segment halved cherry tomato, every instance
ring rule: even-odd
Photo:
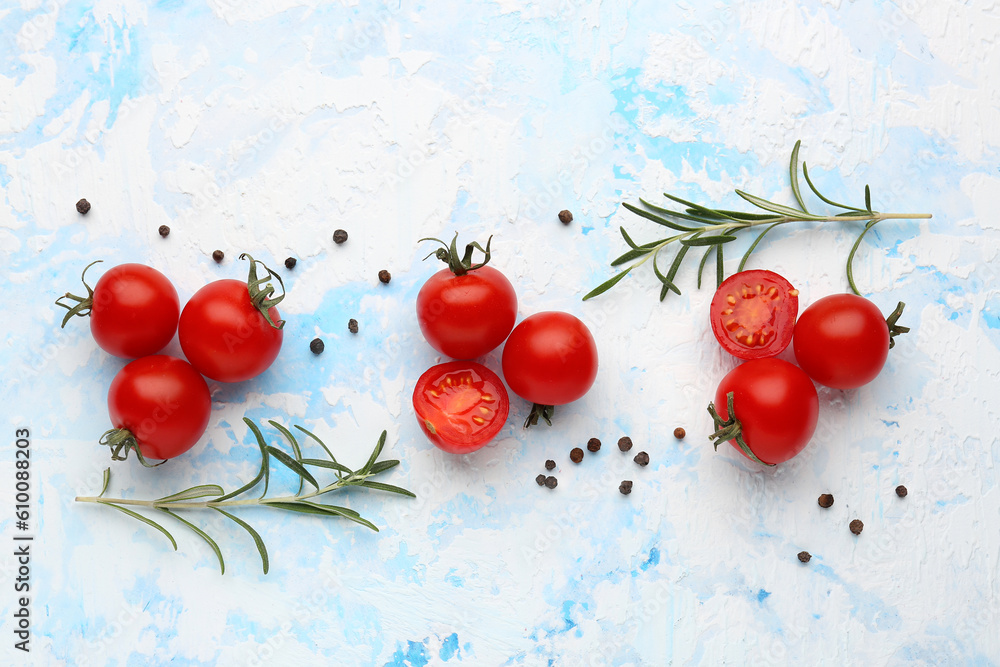
[[[454,361],[435,366],[421,375],[416,384],[413,394],[413,406],[422,430],[431,442],[441,449],[450,453],[463,454],[477,450],[489,442],[504,427],[509,411],[509,401],[507,391],[497,374],[479,363],[467,361]]]
[[[782,352],[791,343],[798,306],[798,291],[782,276],[768,270],[750,270],[733,274],[719,286],[711,303],[710,316],[712,330],[723,349],[738,358],[747,360],[773,357]]]

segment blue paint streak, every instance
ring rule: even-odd
[[[757,601],[762,604],[763,604],[766,599],[772,594],[764,589],[760,589],[757,594]]]
[[[660,552],[658,548],[654,547],[650,550],[648,559],[641,564],[640,568],[644,571],[648,570],[652,566],[659,564],[660,560]]]
[[[453,633],[443,640],[442,646],[439,652],[439,658],[446,662],[456,655],[459,649],[457,633]]]
[[[403,647],[398,647],[389,662],[384,663],[384,667],[425,667],[428,663],[428,658],[426,654],[426,648],[424,644],[408,640],[405,653]]]

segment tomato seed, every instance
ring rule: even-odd
[[[629,451],[633,445],[631,438],[627,436],[623,436],[623,437],[619,439],[618,444],[620,451],[625,452]]]
[[[354,334],[358,333],[358,323],[356,319],[350,318],[348,324],[348,328],[350,333]]]
[[[550,477],[545,478],[544,483],[547,488],[552,489],[556,488],[558,482],[557,478],[553,476],[548,476]]]
[[[620,483],[619,488],[620,493],[624,495],[630,494],[632,490],[633,482],[629,480],[625,480]]]
[[[797,555],[799,561],[803,563],[808,563],[811,559],[811,554],[806,551],[800,551]]]
[[[587,447],[588,451],[593,452],[598,452],[601,448],[601,441],[597,438],[591,438],[588,440]]]
[[[834,499],[833,495],[829,494],[823,494],[819,496],[818,501],[819,506],[823,508],[827,508],[831,507],[834,503]]]
[[[538,474],[535,479],[536,483],[540,486],[544,486],[546,481],[546,476],[543,474]]]
[[[901,498],[906,497],[908,492],[907,488],[902,485],[898,485],[895,490],[897,496]]]
[[[85,215],[89,212],[91,208],[91,204],[85,199],[80,199],[76,204],[76,209],[81,215]]]
[[[348,235],[346,231],[342,229],[337,229],[333,234],[333,240],[336,244],[340,245],[347,241]]]
[[[686,435],[685,429],[681,427],[676,427],[673,432],[674,437],[679,440],[684,439]]]
[[[296,266],[297,262],[296,258],[292,257],[285,258],[284,264],[287,269],[292,269]]]
[[[570,453],[570,457],[571,461],[575,463],[579,463],[583,460],[584,456],[584,452],[581,448],[577,447],[572,449]]]
[[[641,451],[635,456],[633,460],[639,465],[644,467],[649,464],[649,455],[645,451]]]
[[[325,348],[325,344],[320,338],[316,338],[312,340],[309,347],[312,352],[317,355],[321,354]]]
[[[384,284],[388,284],[391,279],[391,274],[386,270],[384,269],[379,271],[378,276],[379,280]]]
[[[545,462],[545,468],[550,471],[554,469],[556,465],[555,461],[550,459]]]
[[[568,210],[563,210],[558,213],[559,220],[565,225],[568,225],[573,219],[573,214]]]
[[[855,519],[850,522],[849,527],[851,532],[855,535],[859,535],[863,531],[864,525],[862,521]]]
[[[170,227],[166,225],[162,225],[158,228],[158,232],[160,236],[166,238],[170,233]]]
[[[224,259],[224,255],[223,251],[219,250],[215,250],[212,254],[213,260],[220,264]]]

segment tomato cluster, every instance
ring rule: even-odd
[[[569,403],[585,395],[596,379],[598,363],[596,343],[584,323],[571,314],[551,311],[532,314],[515,327],[518,300],[510,281],[499,271],[486,265],[491,258],[489,241],[484,248],[477,243],[467,244],[464,256],[459,258],[456,235],[449,244],[432,238],[443,246],[432,254],[449,265],[429,278],[421,288],[416,301],[417,318],[424,337],[435,350],[456,360],[429,368],[417,381],[413,395],[413,407],[421,428],[433,444],[451,453],[467,453],[485,446],[502,428],[510,411],[507,391],[496,373],[474,360],[485,355],[506,341],[502,357],[502,372],[513,393],[534,404],[524,426],[535,424],[540,417],[550,424],[554,406]],[[474,265],[471,258],[476,248],[484,254],[484,261]]]
[[[819,400],[813,382],[836,389],[855,389],[872,381],[882,371],[895,335],[908,330],[895,324],[904,304],[886,319],[872,302],[854,294],[839,294],[823,297],[808,307],[796,321],[798,293],[787,280],[772,272],[756,270],[736,273],[720,285],[711,304],[711,329],[724,350],[745,361],[724,377],[709,408],[717,428],[712,437],[716,444],[727,441],[751,460],[770,466],[787,460],[799,453],[813,436],[818,418]],[[774,358],[791,344],[798,365]]]
[[[183,453],[195,445],[207,429],[212,403],[204,377],[223,382],[240,382],[258,376],[272,364],[281,349],[283,323],[275,306],[285,295],[274,296],[275,289],[269,281],[282,279],[249,255],[240,255],[250,262],[248,281],[221,280],[210,283],[194,294],[181,312],[176,289],[161,272],[141,264],[122,264],[107,271],[92,288],[86,283],[86,268],[82,277],[88,296],[65,295],[56,302],[68,310],[63,326],[74,316],[89,316],[92,335],[99,346],[111,355],[133,359],[113,379],[108,395],[109,414],[114,428],[104,434],[100,442],[109,446],[114,460],[123,460],[131,449],[145,466],[146,458],[167,459]],[[158,353],[171,341],[176,331],[187,361]],[[268,272],[264,278],[257,277],[258,264]],[[62,298],[71,301],[73,305],[62,304]]]

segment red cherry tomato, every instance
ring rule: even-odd
[[[86,316],[89,312],[91,332],[98,346],[110,354],[124,358],[136,358],[159,352],[170,342],[176,332],[180,307],[177,292],[168,279],[156,269],[140,264],[129,263],[113,267],[100,278],[92,290],[86,282],[84,269],[84,284],[88,291],[88,297],[76,297],[68,294],[64,297],[77,303],[72,307],[56,302],[70,311],[63,321],[63,327],[73,315]]]
[[[713,298],[710,309],[710,317],[712,330],[723,349],[738,358],[747,360],[772,357],[782,352],[791,341],[798,308],[798,291],[782,276],[768,270],[750,270],[733,274],[720,285]]]
[[[728,395],[733,394],[733,414],[736,420],[731,424],[717,424],[717,431],[712,437],[717,443],[727,440],[747,457],[770,466],[786,461],[800,452],[810,440],[817,424],[819,404],[816,389],[807,375],[796,366],[780,359],[761,359],[748,361],[738,366],[725,376],[718,386],[713,407],[721,422],[729,422]],[[736,437],[737,432],[749,450],[744,452]]]
[[[467,361],[454,361],[434,366],[419,377],[413,393],[413,406],[422,430],[431,442],[441,449],[450,453],[463,454],[477,450],[490,441],[504,426],[509,410],[508,394],[501,380],[493,371],[478,363]]]
[[[210,418],[211,400],[207,384],[200,374],[187,362],[167,355],[152,355],[135,360],[125,366],[113,379],[108,394],[108,408],[111,421],[116,430],[106,433],[103,442],[112,446],[114,458],[123,459],[119,451],[138,448],[141,458],[169,459],[185,452],[195,445],[204,433]],[[121,447],[114,449],[119,442]]]
[[[598,355],[595,341],[586,325],[573,315],[564,312],[548,311],[531,315],[520,323],[510,335],[505,345],[502,358],[503,373],[511,391],[539,408],[569,403],[583,397],[595,381],[598,368]]]
[[[879,374],[887,359],[891,339],[889,325],[880,311],[871,301],[853,294],[836,294],[819,299],[804,311],[796,324],[793,348],[797,362],[812,379],[821,384],[835,389],[853,389],[867,384]]]
[[[489,266],[483,266],[456,276],[451,269],[442,269],[429,278],[419,291],[416,304],[419,326],[427,342],[435,349],[443,354],[456,359],[471,359],[483,356],[501,344],[510,333],[516,321],[517,309],[517,297],[509,280],[499,271]]]
[[[250,289],[259,290],[254,269],[258,261],[251,259],[251,275],[249,283],[231,279],[218,280],[203,287],[194,294],[181,313],[179,328],[179,339],[183,352],[192,365],[205,376],[221,382],[240,382],[257,376],[269,368],[279,353],[283,338],[280,316],[276,307],[271,306],[262,311],[268,313],[273,326],[253,303]],[[272,301],[280,301],[283,295]]]

